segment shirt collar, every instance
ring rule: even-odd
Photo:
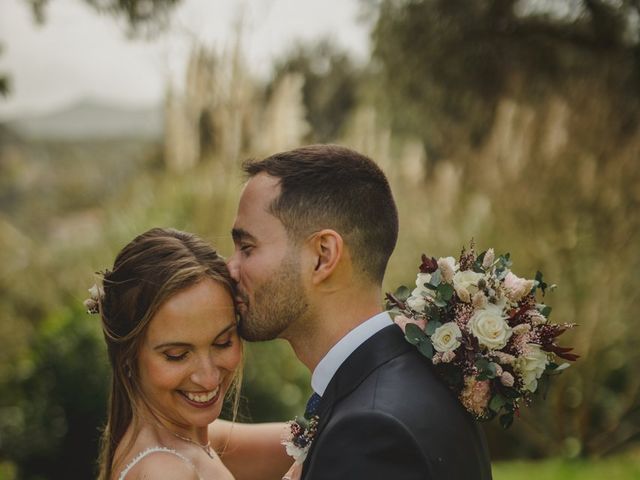
[[[314,369],[311,380],[311,385],[314,391],[322,396],[331,380],[338,369],[347,358],[362,344],[372,336],[387,326],[394,323],[386,310],[370,318],[349,332],[331,348]]]

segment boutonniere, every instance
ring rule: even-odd
[[[285,446],[287,454],[293,458],[296,463],[303,464],[317,432],[319,417],[316,415],[307,420],[296,417],[294,420],[287,422],[286,430],[283,436],[281,444]]]

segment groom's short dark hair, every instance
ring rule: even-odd
[[[325,228],[334,229],[342,236],[351,254],[356,268],[368,278],[376,282],[381,282],[389,259],[397,241],[398,229],[397,210],[388,181],[381,169],[369,158],[353,150],[335,145],[310,145],[270,156],[262,160],[248,160],[243,165],[244,171],[251,177],[263,172],[280,180],[281,193],[271,206],[270,212],[282,222],[290,237],[295,241],[300,241],[315,231]]]

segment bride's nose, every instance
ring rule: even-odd
[[[213,390],[220,384],[222,377],[221,369],[209,358],[203,358],[198,363],[195,369],[191,375],[191,381],[203,388],[205,390]]]

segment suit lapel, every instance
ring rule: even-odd
[[[319,418],[319,422],[316,437],[320,435],[330,419],[334,405],[357,388],[369,375],[383,364],[413,348],[404,338],[399,327],[395,325],[390,325],[379,331],[357,348],[341,365],[328,385],[320,403],[317,414]],[[312,444],[305,464],[306,466],[312,454],[314,445]]]

